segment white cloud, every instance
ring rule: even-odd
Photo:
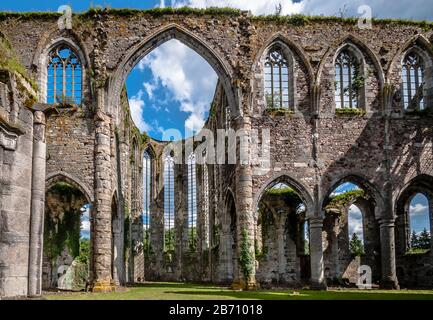
[[[143,116],[144,101],[143,98],[143,92],[141,89],[137,94],[129,99],[129,103],[131,114],[131,116],[135,124],[139,129],[142,133],[144,131],[148,132],[151,130],[151,126],[150,126],[144,121]]]
[[[175,0],[171,1],[171,7],[179,7],[186,6],[198,8],[215,7],[230,7],[245,10],[250,10],[254,15],[268,14],[272,14],[276,12],[276,7],[281,3],[281,14],[285,15],[302,12],[301,11],[303,7],[303,2],[294,3],[292,0]],[[170,4],[167,0],[166,5]]]
[[[153,93],[156,88],[157,87],[153,84],[146,82],[144,83],[143,84],[143,85],[149,98],[149,99],[153,99]]]
[[[185,123],[185,128],[187,132],[197,131],[201,129],[205,122],[205,114],[209,110],[215,89],[217,80],[217,75],[210,65],[200,56],[195,52],[177,40],[170,40],[157,48],[142,60],[138,65],[139,70],[150,69],[154,78],[149,82],[143,83],[150,99],[155,98],[153,92],[157,86],[164,86],[171,94],[173,99],[180,103],[180,110],[188,114],[188,118]],[[166,106],[163,110],[170,111],[170,106]]]
[[[353,0],[349,1],[345,0],[333,0],[329,1],[317,0],[302,0],[303,7],[302,12],[306,14],[321,15],[338,15],[342,9],[345,13],[345,16],[359,16],[357,11],[359,6],[363,5],[367,5],[371,7],[373,17],[390,18],[403,18],[423,20],[425,19],[432,20],[433,16],[433,2],[430,0],[400,0],[391,2],[387,0]]]
[[[362,5],[367,5],[371,7],[373,17],[402,18],[425,20],[433,20],[433,2],[430,0],[404,0],[394,1],[391,6],[389,0],[331,0],[327,1],[319,0],[304,0],[300,1],[286,0],[176,0],[168,1],[160,0],[160,6],[163,7],[166,5],[176,7],[187,6],[199,8],[212,7],[231,7],[245,10],[249,10],[256,15],[275,13],[276,7],[280,2],[282,6],[282,15],[301,13],[312,15],[338,15],[343,11],[345,16],[359,16],[357,9]]]
[[[414,205],[410,205],[410,215],[423,215],[428,214],[428,206],[421,203],[417,203]]]
[[[348,218],[349,234],[351,240],[353,234],[356,233],[358,237],[362,240],[363,238],[363,232],[362,217],[362,213],[358,207],[354,205],[351,205],[349,209],[349,220]]]

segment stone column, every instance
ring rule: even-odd
[[[281,221],[277,222],[279,224],[276,229],[276,233],[278,252],[278,265],[279,279],[281,282],[284,278],[284,275],[286,271],[287,261],[285,254],[285,244],[284,235],[285,231],[284,220],[281,216]]]
[[[333,268],[332,273],[334,277],[340,277],[340,269],[339,248],[339,241],[338,237],[340,226],[339,218],[337,217],[332,216],[333,224],[332,222],[331,239],[331,251]]]
[[[237,118],[236,128],[240,143],[238,143],[239,156],[236,157],[237,160],[235,173],[236,179],[236,198],[237,232],[237,258],[241,257],[241,251],[243,239],[243,230],[247,230],[250,250],[249,250],[254,259],[255,252],[254,245],[254,227],[255,223],[253,213],[252,177],[252,170],[250,161],[251,139],[251,120],[246,116]],[[242,286],[243,288],[256,287],[255,272],[255,265],[253,262],[252,269],[252,274],[247,282],[242,273],[240,266],[237,267],[234,274],[234,287]]]
[[[111,154],[110,141],[110,117],[99,110],[95,116],[95,206],[94,215],[94,233],[91,237],[93,246],[92,255],[93,255],[92,290],[95,292],[109,292],[115,289],[112,279],[111,269],[112,259],[112,240],[111,229],[112,211],[111,213],[112,190],[110,152]]]
[[[311,287],[314,289],[325,289],[326,285],[324,279],[324,271],[323,250],[322,237],[323,221],[322,217],[313,217],[309,219],[310,237],[310,253],[311,275]]]
[[[396,275],[395,243],[394,230],[394,225],[395,219],[383,219],[379,221],[380,225],[380,236],[381,248],[382,276],[382,280],[380,284],[381,288],[386,289],[399,289],[398,281]]]
[[[32,185],[31,196],[31,211],[30,234],[29,265],[28,296],[39,296],[42,292],[42,267],[43,245],[43,238],[45,194],[46,162],[45,124],[45,114],[41,111],[35,111],[34,116],[33,141]]]
[[[430,217],[429,215],[430,225],[430,232],[432,232],[433,230],[433,200],[431,196],[429,196],[428,199],[429,212],[428,210]],[[433,254],[433,241],[429,241],[431,242],[431,254]]]

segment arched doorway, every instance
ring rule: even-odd
[[[274,181],[264,190],[259,199],[257,209],[257,223],[255,235],[256,269],[256,279],[265,287],[284,285],[296,285],[309,280],[311,273],[309,254],[309,238],[306,203],[292,185],[284,177]]]
[[[42,276],[42,288],[45,290],[56,289],[76,291],[84,290],[88,287],[89,275],[90,251],[90,217],[91,207],[90,200],[86,194],[84,194],[80,185],[69,179],[58,177],[48,181],[45,202],[44,231],[43,261]]]
[[[371,268],[373,284],[378,284],[381,278],[380,235],[379,224],[375,215],[377,204],[377,197],[369,186],[361,179],[348,177],[335,184],[324,200],[324,220],[323,229],[326,236],[324,246],[324,264],[325,276],[328,285],[347,286],[357,285],[359,279],[358,268],[363,265]]]
[[[433,178],[426,175],[421,175],[410,181],[398,197],[396,207],[395,237],[396,253],[396,268],[398,280],[401,286],[415,288],[432,286],[433,282],[432,278],[433,274],[431,269],[425,266],[431,265],[432,259],[432,241],[431,237],[433,229],[432,225],[433,205]]]

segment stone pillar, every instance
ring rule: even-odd
[[[110,117],[100,111],[95,115],[95,192],[94,229],[94,233],[91,237],[92,241],[93,269],[92,290],[95,292],[109,292],[115,289],[112,279],[111,269],[112,259],[112,241],[111,226],[112,214],[111,209],[112,193],[111,168],[110,155],[111,151],[110,144]]]
[[[430,227],[430,231],[432,234],[433,228],[433,200],[431,196],[429,196],[428,199],[429,213]],[[433,241],[429,241],[431,242],[431,254],[433,254]]]
[[[278,253],[278,265],[279,279],[281,282],[284,278],[284,275],[286,271],[287,261],[285,254],[285,242],[284,238],[285,229],[284,220],[281,216],[281,221],[278,222],[278,225],[276,229],[276,234]]]
[[[322,237],[323,219],[320,217],[313,217],[309,219],[310,237],[310,253],[311,275],[311,287],[314,289],[326,289],[326,284],[324,280],[324,269],[323,252]]]
[[[340,231],[340,225],[339,218],[337,217],[332,216],[332,230],[330,230],[331,234],[331,259],[333,266],[333,268],[332,273],[334,277],[340,277],[340,269],[339,248],[339,242],[338,235]]]
[[[41,111],[35,111],[34,116],[33,141],[32,185],[31,194],[31,210],[30,233],[29,264],[28,296],[39,296],[42,292],[42,267],[43,245],[43,238],[45,202],[45,189],[46,167],[46,154],[45,131],[45,114]]]
[[[251,139],[251,120],[247,117],[238,117],[236,125],[236,133],[239,138],[240,143],[238,143],[239,156],[236,157],[237,161],[235,173],[236,179],[236,198],[237,232],[237,260],[241,255],[241,251],[243,239],[243,230],[247,230],[250,253],[254,257],[255,253],[254,244],[254,227],[255,223],[254,219],[253,210],[252,179],[252,170],[250,161]],[[247,282],[239,265],[234,272],[234,282],[233,287],[252,288],[256,286],[255,273],[255,265],[253,262],[252,269],[252,274]]]
[[[383,219],[379,221],[380,225],[380,232],[382,272],[382,279],[380,284],[381,288],[386,289],[399,289],[398,281],[396,275],[395,243],[394,230],[394,219]]]

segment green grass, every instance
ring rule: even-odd
[[[396,291],[374,290],[360,290],[354,289],[319,291],[309,290],[277,289],[279,290],[236,291],[226,288],[213,285],[155,282],[122,289],[122,291],[111,293],[53,293],[45,294],[43,298],[49,300],[234,300],[238,299],[271,300],[433,300],[433,290],[404,290]]]

